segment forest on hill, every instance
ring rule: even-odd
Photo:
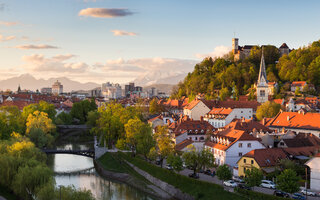
[[[173,90],[171,98],[179,98],[186,95],[192,99],[199,93],[205,94],[207,99],[212,99],[217,97],[214,91],[219,89],[221,94],[226,97],[232,95],[235,97],[242,95],[250,94],[250,96],[254,96],[254,84],[257,82],[260,64],[262,49],[259,45],[252,48],[250,55],[246,58],[239,61],[234,61],[232,52],[222,57],[214,59],[210,57],[206,58],[201,62],[195,65],[194,71],[188,74],[183,81],[178,84]],[[293,81],[305,81],[314,85],[317,91],[320,85],[320,40],[319,40],[306,47],[302,47],[292,51],[287,55],[280,56],[278,48],[272,45],[263,46],[268,81],[271,82],[276,81],[279,85],[279,89],[275,94],[275,98],[280,98],[284,97],[285,92],[289,90],[289,83]],[[311,93],[315,93],[315,91],[310,91]]]

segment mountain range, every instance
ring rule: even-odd
[[[84,90],[90,90],[100,86],[100,84],[92,82],[83,83],[76,81],[70,80],[69,78],[63,77],[51,78],[46,80],[44,79],[37,79],[29,74],[21,74],[23,75],[2,80],[0,80],[0,91],[9,89],[13,91],[17,91],[19,84],[22,90],[25,89],[36,91],[38,89],[46,87],[52,87],[53,83],[58,80],[63,86],[64,93],[65,92]],[[148,72],[138,77],[133,81],[135,85],[145,87],[145,90],[149,88],[154,87],[163,92],[170,93],[173,85],[177,84],[180,81],[184,79],[187,73],[181,72],[171,72],[151,71],[153,72]]]
[[[35,91],[35,90],[39,89],[46,87],[52,87],[53,83],[58,80],[63,86],[64,93],[65,92],[69,92],[73,90],[89,90],[100,86],[100,84],[94,83],[93,82],[81,83],[77,81],[70,80],[70,79],[65,77],[51,78],[47,80],[43,79],[37,79],[31,75],[29,74],[24,74],[17,77],[15,77],[3,80],[0,81],[0,90],[5,90],[9,89],[13,91],[17,91],[18,86],[20,85],[21,89],[26,89]]]

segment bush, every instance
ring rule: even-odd
[[[283,200],[284,198],[279,197],[271,195],[261,193],[253,191],[241,189],[241,188],[236,187],[235,190],[238,193],[244,196],[248,199],[257,200],[255,199],[264,200]]]

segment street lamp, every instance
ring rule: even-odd
[[[61,189],[62,185],[57,186],[59,187],[60,199],[61,200]]]

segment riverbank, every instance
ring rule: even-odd
[[[14,192],[12,192],[7,188],[4,187],[0,185],[0,200],[19,200],[19,198],[12,193]]]
[[[147,194],[152,196],[157,199],[172,199],[172,196],[167,193],[167,192],[162,190],[151,183],[128,165],[119,158],[117,153],[107,153],[97,160],[94,160],[94,164],[95,168],[99,175],[104,177],[108,179],[116,180],[127,184]]]

